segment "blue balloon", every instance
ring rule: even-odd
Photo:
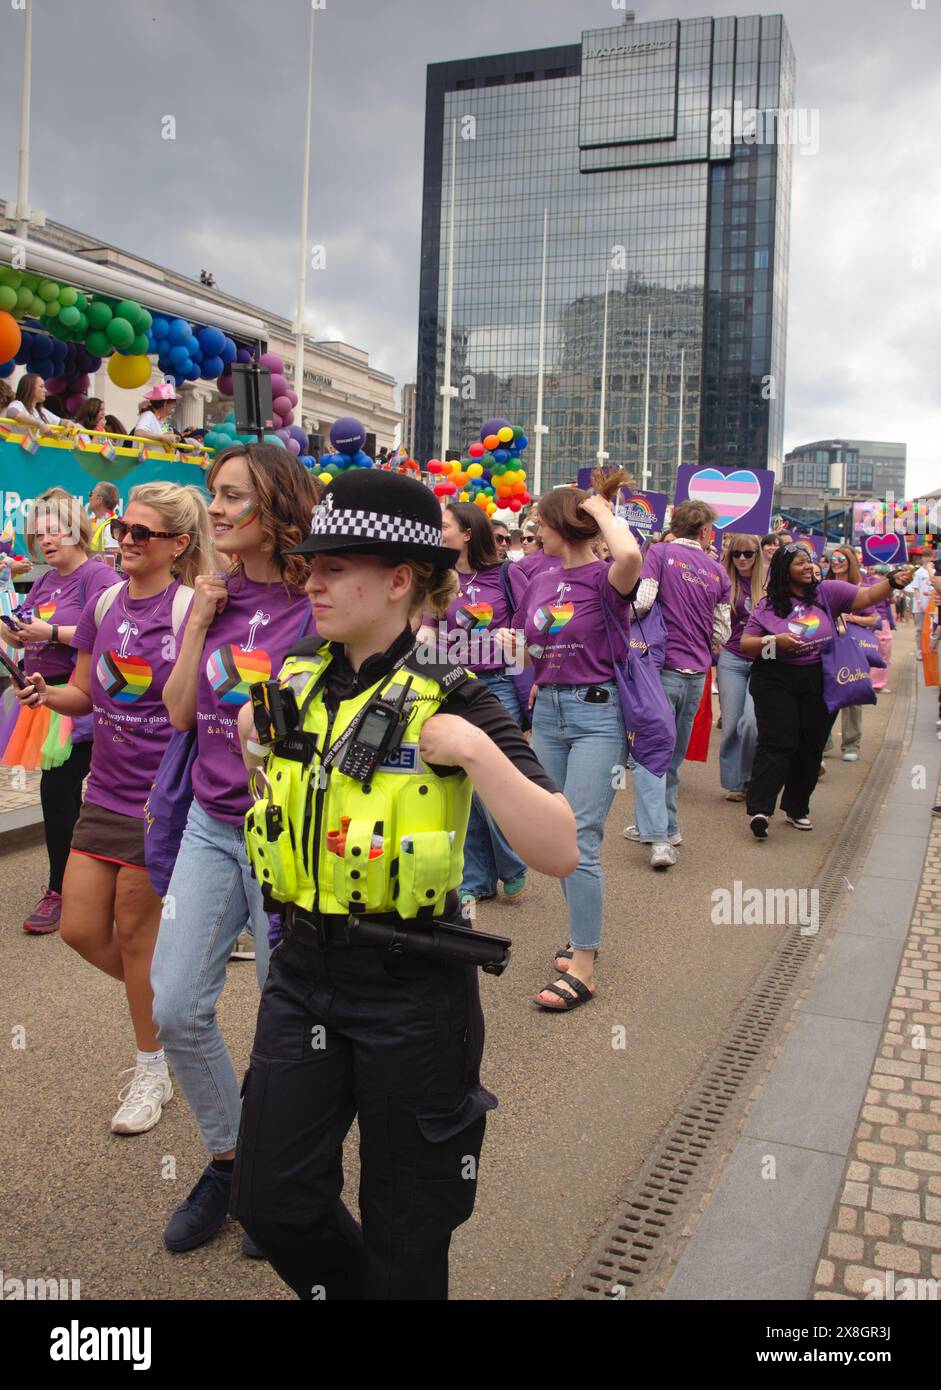
[[[517,449],[521,450],[526,448],[528,444],[528,439],[524,434],[516,440]]]
[[[9,361],[1,365],[0,366],[0,378],[4,378],[12,374],[15,370],[17,365],[15,359],[10,359]]]
[[[24,336],[14,359],[18,365],[26,365],[31,354],[31,348],[26,337]]]
[[[161,316],[153,318],[151,328],[153,335],[156,339],[167,338],[169,333],[169,323],[167,319]]]
[[[225,337],[224,343],[223,347],[218,355],[222,358],[223,363],[227,366],[236,359],[237,349],[235,342],[231,338]]]
[[[34,355],[38,357],[44,357],[51,356],[54,341],[50,336],[37,334],[32,337],[32,347]]]
[[[186,347],[178,345],[171,348],[168,357],[173,367],[176,371],[185,373],[191,364],[190,356]]]
[[[189,323],[185,320],[177,318],[173,320],[169,326],[168,337],[171,344],[175,346],[179,346],[187,344],[192,335],[192,331]]]
[[[314,460],[313,456],[307,455],[299,455],[299,462],[309,469],[314,466]]]
[[[175,373],[173,375],[174,383],[177,388],[181,387],[186,382],[186,378],[185,374]]]
[[[498,463],[502,463],[506,462],[509,456],[508,451],[501,448],[493,452],[493,458]]]
[[[193,363],[185,373],[185,380],[190,381],[198,380],[200,376],[200,368]]]
[[[204,357],[201,366],[200,374],[204,379],[211,380],[218,378],[222,373],[224,369],[224,363],[221,357],[217,356]]]
[[[214,326],[207,326],[198,331],[197,335],[202,352],[212,357],[221,356],[226,340],[225,336],[221,329]]]
[[[372,468],[373,464],[373,459],[360,449],[352,456],[351,461],[354,466],[362,468]]]

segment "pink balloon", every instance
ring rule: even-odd
[[[276,354],[271,352],[267,352],[258,359],[260,364],[269,368],[273,374],[282,374],[284,369],[284,363],[282,358]]]
[[[292,403],[286,394],[280,394],[274,398],[273,405],[274,410],[284,417],[291,411]]]
[[[298,394],[292,389],[287,392],[287,396],[290,401],[292,409],[298,405]]]
[[[273,413],[273,418],[275,426],[275,433],[280,433],[281,430],[285,428],[285,423],[283,418],[279,412],[276,409]]]
[[[282,416],[285,427],[291,426],[294,422],[294,417],[293,410],[290,410]]]
[[[295,457],[299,457],[301,451],[301,447],[298,441],[293,438],[287,438],[286,445],[288,449]]]
[[[84,393],[76,393],[68,397],[65,403],[66,411],[71,415],[77,412],[84,404],[87,398]]]
[[[271,380],[272,393],[274,400],[282,396],[286,396],[289,389],[289,384],[283,376],[278,374],[273,374]]]
[[[282,426],[275,430],[276,435],[285,442],[286,442],[289,437],[289,432],[287,428]]]

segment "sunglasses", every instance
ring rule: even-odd
[[[536,537],[532,536],[523,536],[523,544],[536,544]]]
[[[849,563],[847,557],[841,553],[837,553],[830,557],[830,563],[835,564],[840,563],[845,564]]]
[[[507,544],[509,541],[509,536],[501,533],[495,533],[494,537],[497,544]]]
[[[750,558],[756,556],[758,552],[754,550],[734,550],[730,552],[734,559]]]
[[[154,531],[145,525],[139,524],[129,524],[119,518],[112,518],[110,522],[110,532],[119,542],[123,542],[128,533],[135,544],[144,544],[156,538],[166,539],[177,538],[181,533]]]

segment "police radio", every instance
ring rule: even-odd
[[[394,702],[386,701],[377,696],[370,700],[351,729],[341,748],[331,750],[324,762],[333,763],[343,775],[365,784],[370,782],[376,770],[401,743],[407,722],[403,717],[404,705],[413,680],[410,676],[401,688]]]
[[[298,728],[299,714],[294,691],[288,686],[282,687],[276,679],[254,683],[250,687],[250,696],[255,727],[262,742],[267,744],[284,737]]]

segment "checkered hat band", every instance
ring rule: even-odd
[[[418,544],[437,547],[442,545],[441,529],[403,517],[366,511],[362,509],[327,508],[321,505],[313,510],[311,534],[315,536],[340,535],[353,539]]]

